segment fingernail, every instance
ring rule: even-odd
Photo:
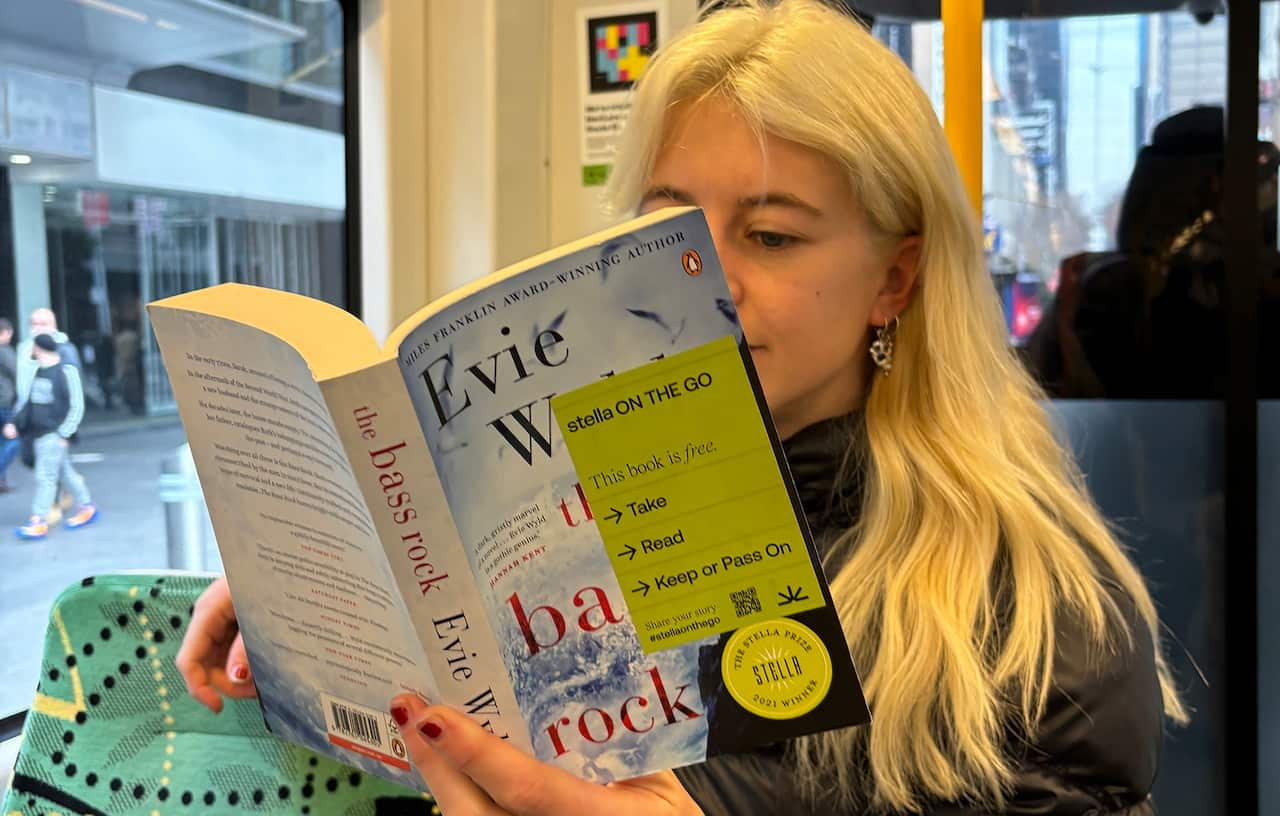
[[[428,720],[421,723],[418,727],[420,732],[429,739],[435,740],[441,737],[443,732],[441,727],[434,722]]]
[[[399,705],[395,705],[391,707],[390,712],[398,726],[403,726],[407,724],[409,717],[407,709]]]
[[[231,670],[231,675],[234,681],[240,683],[246,682],[249,676],[249,671],[248,667],[242,664],[235,664]]]

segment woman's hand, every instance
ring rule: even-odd
[[[698,816],[702,812],[670,771],[603,785],[586,782],[526,754],[486,731],[463,714],[443,706],[429,706],[415,695],[397,695],[390,707],[411,757],[445,816],[540,816],[547,814],[581,813],[602,816],[629,816],[636,814],[667,816]]]
[[[18,434],[16,427],[13,423],[6,423],[3,427],[3,436],[7,439],[12,439],[17,438]]]
[[[223,707],[222,696],[241,699],[256,697],[256,692],[225,577],[220,576],[200,596],[195,603],[192,617],[176,659],[176,664],[185,681],[191,696],[214,712],[219,714]]]

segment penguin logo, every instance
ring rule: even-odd
[[[688,276],[694,277],[700,274],[702,270],[702,262],[700,256],[697,251],[692,249],[684,252],[682,258],[682,265],[685,272]]]

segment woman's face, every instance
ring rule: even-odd
[[[869,325],[882,325],[903,309],[913,284],[917,241],[913,239],[876,249],[865,219],[848,186],[846,172],[826,156],[798,144],[768,135],[763,146],[732,104],[714,96],[698,103],[678,105],[669,116],[666,135],[641,206],[647,212],[669,205],[692,204],[704,210],[752,356],[779,433],[784,439],[820,420],[849,412],[860,404],[868,366]]]

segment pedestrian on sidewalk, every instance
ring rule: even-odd
[[[22,539],[41,539],[47,535],[49,527],[47,516],[60,483],[70,491],[78,508],[62,522],[68,529],[77,529],[94,521],[98,514],[82,476],[72,467],[68,446],[84,415],[84,393],[77,367],[62,360],[57,339],[49,334],[39,334],[32,341],[32,355],[39,365],[25,394],[20,394],[13,420],[3,427],[3,437],[14,440],[21,433],[24,445],[30,445],[36,476],[36,485],[30,520],[15,531]]]
[[[30,312],[27,338],[17,345],[16,359],[16,402],[24,401],[39,367],[35,353],[35,338],[43,334],[51,335],[57,344],[57,350],[62,362],[75,368],[77,374],[82,374],[83,368],[78,349],[67,334],[59,330],[56,314],[49,307],[39,307]],[[55,491],[55,498],[47,511],[46,523],[53,525],[60,521],[64,510],[70,510],[73,500],[66,485],[62,485],[60,490]]]
[[[0,425],[10,422],[16,402],[16,382],[17,360],[16,353],[11,343],[14,333],[14,326],[7,318],[0,318]],[[17,454],[20,442],[16,439],[0,439],[0,494],[10,492],[13,488],[8,484],[7,475],[8,467]]]

